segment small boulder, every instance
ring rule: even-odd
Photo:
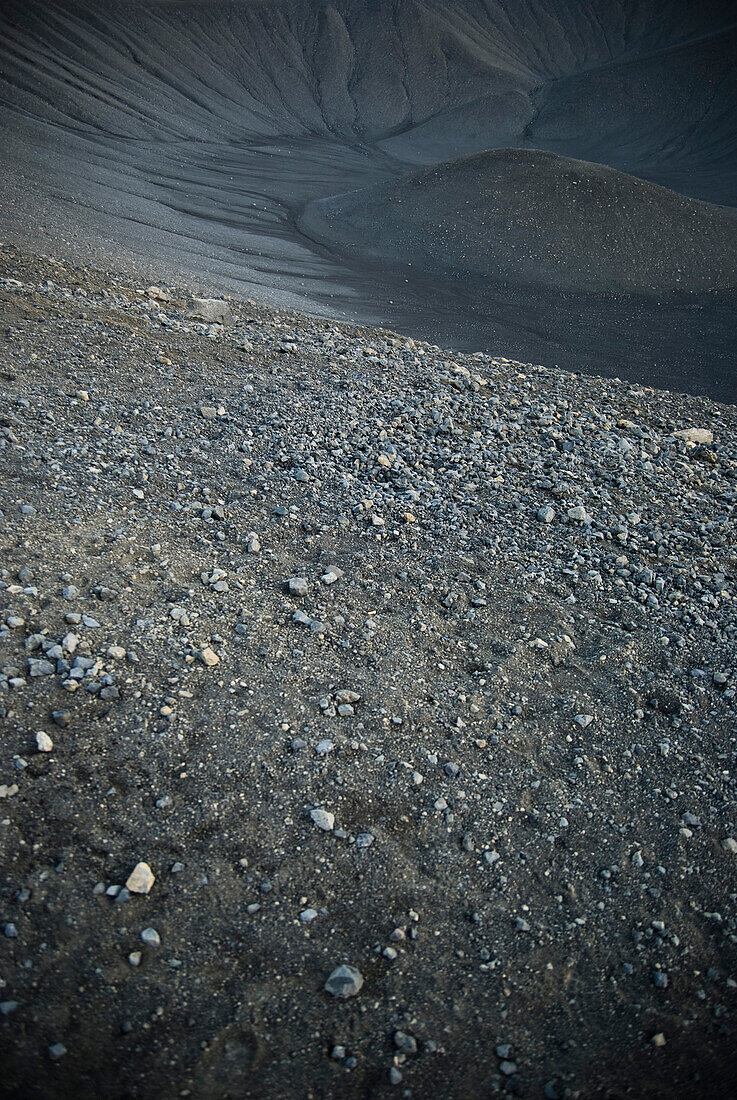
[[[188,314],[190,318],[210,324],[229,324],[232,320],[232,313],[229,305],[224,299],[206,298],[193,298],[190,304]]]
[[[675,437],[680,438],[687,442],[691,442],[697,444],[708,444],[713,442],[713,435],[711,431],[707,429],[694,427],[677,431],[673,433]]]

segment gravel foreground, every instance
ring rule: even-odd
[[[193,319],[187,294],[33,256],[1,246],[0,579],[0,833],[3,853],[0,916],[0,1093],[15,1097],[488,1097],[724,1097],[737,1069],[735,1033],[737,857],[735,783],[737,418],[733,406],[481,355],[457,355],[383,331],[350,328],[232,300],[225,326]]]

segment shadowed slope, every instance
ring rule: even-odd
[[[115,0],[3,0],[0,42],[2,98],[7,107],[63,124],[87,126],[112,135],[156,138],[318,134],[370,140],[421,127],[459,108],[494,106],[500,127],[511,128],[502,104],[511,91],[524,95],[537,88],[613,68],[625,79],[623,67],[640,62],[649,67],[670,56],[682,69],[692,63],[682,55],[735,20],[724,0],[707,0],[696,7],[687,0],[627,0],[613,5],[610,0],[534,0],[521,6],[516,0],[317,0],[148,0],[144,3]],[[713,76],[722,77],[723,61]]]
[[[427,277],[422,281],[367,265],[372,241],[345,251],[345,223],[319,245],[295,228],[308,203],[368,187],[392,185],[418,168],[497,148],[541,149],[606,165],[710,203],[737,204],[737,51],[733,5],[721,0],[452,0],[56,0],[0,0],[0,210],[4,235],[103,264],[127,262],[158,280],[165,270],[201,278],[203,288],[237,287],[267,301],[411,331],[443,342],[481,347],[507,340],[514,352],[610,373],[631,373],[631,348],[622,353],[621,327],[637,336],[641,302],[612,322],[604,317],[596,354],[584,350],[576,328],[584,309],[521,316],[513,293],[497,295],[493,312],[479,312],[478,286],[443,280],[440,270],[473,271],[475,280],[540,277],[574,289],[587,271],[554,264],[541,253],[544,189],[564,182],[544,156],[533,162],[541,174],[530,240],[518,218],[517,254],[484,271],[482,248],[469,269],[459,262],[472,246],[462,233],[483,223],[486,206],[459,213],[437,190],[433,208],[442,226],[413,224],[412,245]],[[734,342],[734,323],[724,305],[709,298],[690,303],[701,315],[682,316],[678,298],[663,300],[663,321],[647,319],[649,380],[715,392]],[[678,207],[630,181],[626,219],[617,221],[618,260],[584,287],[647,289],[649,271],[641,265],[627,276],[625,223],[652,243],[656,229],[647,219]],[[718,240],[711,274],[686,233],[670,243],[687,248],[685,265],[666,248],[657,260],[654,285],[692,294],[731,282]],[[549,210],[551,254],[575,255],[578,212],[566,204]],[[717,213],[701,213],[699,230],[711,241]],[[455,188],[468,169],[463,165],[445,181]],[[681,278],[663,282],[665,269],[681,270]],[[587,229],[597,221],[592,203]],[[683,371],[697,361],[691,380]]]

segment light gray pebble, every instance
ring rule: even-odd
[[[335,817],[332,813],[321,808],[316,808],[311,811],[310,815],[312,820],[317,827],[324,831],[332,831],[334,827]]]
[[[326,991],[335,997],[345,999],[357,995],[360,991],[364,983],[363,977],[358,969],[348,964],[342,964],[333,971],[328,978],[324,987]]]

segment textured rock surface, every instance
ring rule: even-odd
[[[215,330],[186,316],[191,289],[165,286],[166,304],[130,280],[0,247],[0,799],[3,841],[0,1063],[5,1096],[201,1096],[394,1095],[480,1097],[506,1087],[521,1096],[724,1096],[734,1075],[737,947],[734,736],[737,423],[734,407],[488,355],[457,355],[380,330],[360,330],[232,300],[233,325]],[[328,996],[324,981],[344,959],[366,979],[355,1000]],[[150,894],[135,894],[128,875],[143,856],[157,876]],[[38,730],[53,731],[53,752],[38,752]],[[324,807],[333,828],[318,828],[310,811]]]

